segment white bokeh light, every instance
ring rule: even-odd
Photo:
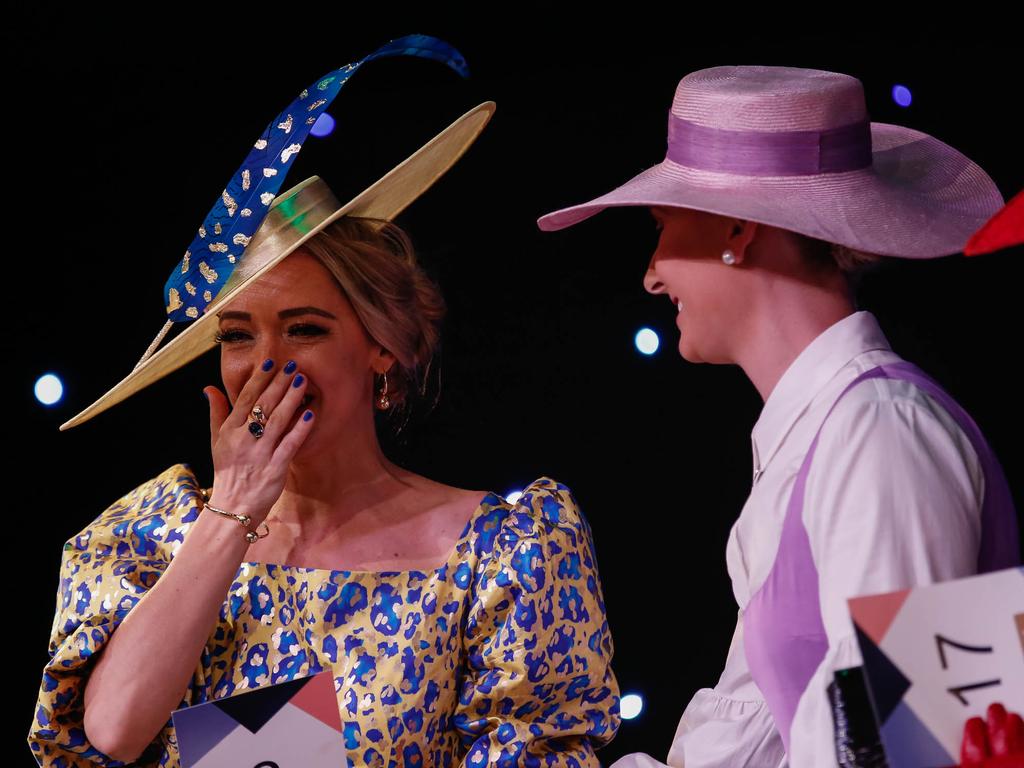
[[[39,377],[35,383],[34,388],[34,393],[38,401],[47,406],[55,404],[61,400],[63,393],[63,386],[59,377],[52,373],[48,373]]]
[[[644,703],[642,697],[636,694],[629,694],[622,697],[620,701],[620,711],[622,719],[630,720],[636,718],[642,712]]]
[[[659,337],[655,331],[646,327],[639,330],[635,337],[635,345],[640,352],[646,355],[652,355],[658,350],[660,343]]]

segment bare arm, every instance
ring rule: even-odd
[[[166,571],[124,619],[100,655],[85,688],[85,729],[88,740],[98,749],[117,760],[134,761],[156,737],[175,708],[180,704],[231,584],[248,547],[240,524],[206,511],[197,519]],[[215,498],[210,503],[220,506]]]
[[[84,730],[94,747],[116,759],[132,761],[152,742],[181,701],[249,544],[241,525],[208,510],[198,517],[167,569],[128,614],[109,639],[87,681],[84,696]],[[226,397],[213,386],[204,390],[210,400],[211,448],[215,470],[214,491],[210,504],[251,518],[253,528],[265,519],[284,488],[288,465],[313,424],[300,418],[293,426],[286,423],[303,397],[305,382],[292,386],[295,376],[277,373],[272,364],[267,371],[258,368],[239,394],[232,412]],[[262,437],[256,440],[248,430],[248,415],[256,399],[270,416]]]

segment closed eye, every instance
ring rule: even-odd
[[[220,344],[225,343],[229,344],[243,341],[251,337],[249,333],[245,331],[237,329],[227,329],[216,333],[214,339],[216,343]],[[296,336],[316,336],[324,334],[328,332],[323,327],[313,324],[295,324],[288,328],[289,334]]]
[[[298,324],[290,327],[288,332],[298,335],[320,335],[325,333],[328,331],[320,326],[312,324]]]
[[[219,344],[226,343],[232,343],[240,340],[247,335],[239,331],[227,330],[225,331],[219,331],[215,334],[214,339],[215,343]]]

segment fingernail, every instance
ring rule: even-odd
[[[292,386],[297,388],[303,383],[304,379],[303,374],[299,374],[293,379]]]
[[[297,366],[296,361],[290,361],[283,367],[283,373],[290,374],[294,372]]]
[[[270,371],[273,366],[273,360],[268,358],[269,359],[265,360],[262,366],[262,370],[265,372]]]
[[[303,420],[305,421],[309,421],[313,416],[313,412],[309,410],[307,410],[303,415]]]
[[[207,401],[209,401],[209,397],[208,393],[205,392],[205,390],[203,390],[202,394]]]

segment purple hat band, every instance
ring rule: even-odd
[[[902,126],[870,122],[862,83],[849,75],[813,69],[764,66],[727,66],[697,70],[680,79],[668,116],[667,151],[663,161],[599,197],[546,214],[537,221],[542,230],[551,231],[571,226],[609,207],[631,206],[684,208],[757,222],[868,253],[905,258],[933,258],[960,252],[969,237],[1003,205],[1001,193],[986,172],[964,154],[926,133]]]
[[[700,170],[758,176],[795,176],[854,171],[872,166],[871,124],[867,119],[831,129],[769,132],[763,131],[737,131],[703,126],[670,114],[667,159],[678,164]]]

